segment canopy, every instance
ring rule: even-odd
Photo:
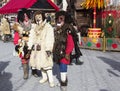
[[[24,8],[28,8],[33,5],[36,1],[37,0],[10,0],[9,2],[0,9],[0,13],[2,14],[9,13],[16,13],[19,9]]]
[[[30,8],[32,10],[44,10],[42,11],[46,10],[44,11],[50,11],[54,10],[58,11],[59,9],[57,5],[55,4],[50,0],[37,0],[37,2],[33,4]]]
[[[52,9],[59,10],[59,8],[50,0],[10,0],[8,3],[1,8],[0,9],[0,14],[16,13],[17,13],[19,9],[24,8],[34,8],[32,9],[37,8],[45,9],[48,8],[49,9],[51,5],[52,8],[50,9],[54,8]]]

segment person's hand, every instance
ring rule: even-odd
[[[20,46],[18,45],[15,46],[15,50],[18,54],[19,52],[19,50]]]
[[[65,54],[65,56],[66,60],[70,60],[70,55],[69,54]]]
[[[29,59],[31,54],[31,50],[28,50],[27,54],[25,54],[25,59]]]
[[[46,51],[48,57],[51,55],[51,51]]]

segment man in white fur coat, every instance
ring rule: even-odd
[[[36,69],[41,70],[42,75],[42,79],[38,82],[42,83],[46,82],[48,79],[50,86],[50,87],[54,87],[54,83],[52,69],[53,66],[52,53],[54,41],[54,30],[52,26],[48,23],[47,23],[45,18],[45,14],[39,11],[36,11],[34,14],[34,18],[35,26],[36,26],[34,30],[32,31],[30,31],[28,46],[29,46],[28,49],[31,50],[30,60],[29,61],[31,67]]]

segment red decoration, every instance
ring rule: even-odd
[[[119,13],[119,12],[115,10],[111,10],[109,11],[105,11],[101,12],[102,16],[102,18],[106,18],[108,15],[109,14],[111,13],[114,18],[116,18]]]
[[[119,46],[116,44],[112,44],[112,48],[115,49]]]
[[[101,46],[100,42],[99,44],[98,42],[96,45],[97,48],[100,48]]]
[[[112,31],[112,27],[110,27],[107,29],[110,33]]]

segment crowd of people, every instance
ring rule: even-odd
[[[60,11],[56,12],[55,17],[55,24],[54,28],[50,23],[49,24],[50,18],[46,17],[44,12],[39,11],[35,11],[31,18],[31,12],[28,10],[24,8],[18,12],[17,19],[17,21],[13,24],[12,28],[14,31],[14,37],[13,42],[15,46],[15,50],[20,58],[23,69],[23,77],[25,80],[29,78],[29,66],[31,69],[31,74],[36,77],[38,77],[38,70],[40,70],[42,77],[39,82],[42,84],[48,81],[51,88],[55,86],[53,75],[53,68],[54,64],[60,65],[59,66],[60,72],[60,79],[59,79],[61,91],[67,91],[67,86],[68,80],[67,75],[68,65],[71,64],[73,59],[76,59],[76,64],[80,64],[84,62],[80,62],[80,58],[82,55],[81,50],[80,52],[79,44],[80,38],[78,37],[78,33],[77,28],[71,16],[68,12],[64,11]],[[8,32],[5,36],[9,34]],[[74,49],[74,54],[72,53],[73,51]]]

